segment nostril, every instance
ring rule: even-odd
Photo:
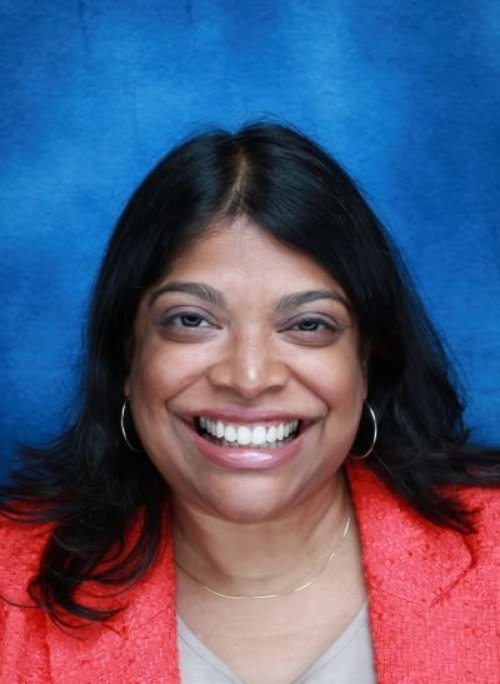
[[[223,364],[218,364],[211,368],[208,374],[209,382],[215,387],[233,390],[242,397],[248,399],[252,399],[267,391],[271,391],[282,388],[286,384],[288,379],[288,375],[284,369],[267,365],[260,368],[239,365]]]

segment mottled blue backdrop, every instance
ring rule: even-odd
[[[0,200],[2,207],[0,286],[2,293],[0,337],[1,472],[6,473],[14,441],[49,439],[68,418],[78,364],[88,295],[104,245],[128,195],[147,170],[179,138],[212,124],[235,127],[256,117],[271,116],[293,123],[334,152],[354,175],[403,250],[434,321],[444,333],[470,399],[468,417],[478,439],[500,441],[500,252],[499,219],[500,4],[495,0],[177,0],[0,0],[1,154]]]

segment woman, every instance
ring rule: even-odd
[[[496,578],[493,573],[498,502],[486,485],[498,482],[497,451],[470,447],[441,345],[409,286],[383,230],[347,175],[311,141],[284,126],[254,125],[232,135],[220,131],[194,138],[167,155],[135,192],[114,233],[95,290],[80,419],[59,441],[46,450],[25,450],[26,465],[4,496],[2,611],[4,638],[0,669],[5,681],[138,682],[434,682],[490,682],[496,678],[494,648]]]

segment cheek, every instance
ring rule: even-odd
[[[343,408],[348,411],[358,407],[366,397],[366,386],[365,375],[361,361],[354,351],[348,350],[347,353],[328,353],[306,360],[302,363],[300,372],[302,380],[315,395],[324,402],[328,408],[336,408],[339,412]]]
[[[137,349],[132,361],[130,373],[127,383],[130,395],[138,394],[144,399],[154,400],[155,398],[163,402],[175,396],[186,387],[192,384],[202,374],[204,366],[203,356],[193,353],[192,349],[151,340],[144,343]]]

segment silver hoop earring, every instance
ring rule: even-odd
[[[350,454],[351,458],[355,460],[363,460],[367,458],[373,451],[377,440],[378,434],[378,426],[376,416],[374,411],[368,402],[364,401],[367,408],[372,421],[373,427],[373,434],[371,443],[368,449],[364,453],[360,455],[354,454]]]
[[[126,432],[125,423],[125,417],[127,405],[129,405],[129,399],[125,398],[122,406],[120,420],[120,425],[121,433],[126,444],[130,450],[134,452],[138,452],[142,451],[142,449],[134,446],[129,440]]]

